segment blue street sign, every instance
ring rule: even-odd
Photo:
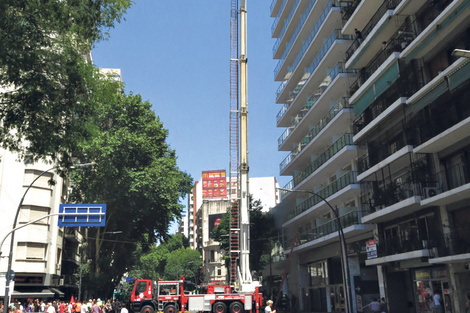
[[[63,215],[59,215],[58,227],[104,227],[106,218],[106,204],[60,204],[59,209],[59,213],[66,213]]]
[[[134,277],[126,277],[126,282],[133,283],[134,281]]]

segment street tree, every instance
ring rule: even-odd
[[[181,216],[183,206],[178,203],[179,198],[190,190],[192,183],[190,175],[178,169],[176,162],[176,154],[166,142],[168,132],[147,101],[143,101],[140,95],[124,94],[117,83],[103,81],[102,93],[95,93],[95,101],[100,103],[94,121],[96,126],[91,139],[83,143],[77,150],[81,153],[78,157],[83,160],[96,162],[96,167],[73,172],[74,191],[71,200],[80,203],[107,203],[106,227],[102,228],[89,228],[88,233],[89,248],[92,256],[92,273],[95,284],[89,288],[105,290],[113,287],[109,282],[117,283],[123,273],[130,268],[134,260],[132,256],[137,247],[136,242],[142,243],[143,252],[156,243],[158,239],[166,239],[170,223]],[[114,88],[114,92],[108,92]]]
[[[0,6],[0,121],[2,125],[0,132],[0,146],[18,152],[19,158],[46,159],[54,161],[66,166],[70,165],[74,148],[82,141],[89,137],[89,118],[95,114],[95,107],[90,97],[97,86],[96,68],[84,56],[89,54],[94,43],[108,37],[107,30],[120,21],[131,4],[131,0],[91,0],[37,1],[1,0]]]

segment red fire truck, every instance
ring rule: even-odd
[[[257,286],[253,292],[235,292],[231,286],[227,285],[208,284],[206,294],[189,294],[184,292],[184,276],[178,281],[159,281],[155,284],[149,279],[136,280],[130,299],[130,306],[132,311],[136,313],[154,313],[159,310],[164,313],[191,312],[237,313],[245,312],[258,313],[262,302],[262,297]]]

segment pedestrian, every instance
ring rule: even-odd
[[[129,313],[128,309],[125,307],[125,305],[120,304],[120,313]]]
[[[93,303],[92,309],[92,313],[100,313],[100,308],[95,300]]]
[[[387,313],[387,305],[384,297],[382,297],[380,303],[380,309],[381,313]]]
[[[266,302],[265,313],[276,313],[276,310],[272,310],[273,301],[271,300],[269,300]]]
[[[377,299],[378,298],[374,298],[372,302],[370,302],[367,306],[370,308],[373,313],[379,313],[380,311],[380,304]]]
[[[47,313],[57,313],[57,312],[55,308],[52,303],[48,303]]]
[[[41,313],[45,312],[45,308],[46,304],[45,305],[44,301],[41,301],[40,306],[40,312],[43,312]]]
[[[437,289],[433,296],[433,305],[434,303],[433,312],[436,313],[444,313],[442,302],[441,291]]]
[[[59,307],[59,313],[65,313],[66,309],[66,305],[64,301],[61,301]]]
[[[363,37],[361,31],[360,31],[356,28],[355,30],[356,38],[359,43],[362,43]]]

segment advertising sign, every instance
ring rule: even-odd
[[[223,199],[227,198],[227,192],[226,171],[224,170],[214,170],[210,171],[202,171],[202,187],[203,199]]]
[[[209,215],[209,237],[211,237],[212,230],[215,228],[219,228],[218,227],[222,218],[222,214],[213,214]]]
[[[377,249],[376,240],[368,240],[370,241],[366,241],[366,245],[367,259],[377,258]]]

